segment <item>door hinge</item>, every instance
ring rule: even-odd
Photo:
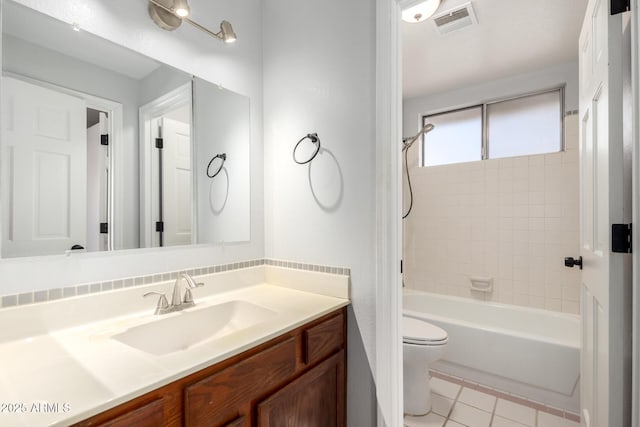
[[[104,222],[106,223],[100,223],[100,233],[103,234],[107,234],[108,232],[108,223]]]
[[[163,149],[163,138],[156,138],[155,141],[155,147],[159,149]]]
[[[402,275],[403,271],[403,261],[401,258],[400,263],[400,272]]]
[[[164,222],[162,221],[158,221],[160,222],[156,222],[156,232],[163,232],[164,230]]]
[[[104,146],[108,146],[109,144],[109,135],[107,134],[101,134],[100,137],[100,144]]]
[[[617,253],[632,253],[632,224],[612,224],[612,234],[611,238],[612,244],[612,252]]]
[[[630,0],[611,0],[610,7],[611,7],[610,12],[612,16],[621,13],[626,12],[631,10],[630,7]]]

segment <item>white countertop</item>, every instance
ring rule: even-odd
[[[110,337],[133,326],[160,317],[153,314],[156,299],[152,298],[151,306],[138,296],[149,290],[168,291],[174,284],[164,283],[99,294],[43,304],[0,310],[0,322],[5,329],[13,326],[19,331],[0,335],[0,426],[68,425],[82,420],[244,351],[348,304],[348,277],[297,271],[264,266],[252,268],[248,277],[246,272],[216,274],[198,277],[207,286],[194,290],[194,299],[198,309],[234,300],[241,300],[275,311],[275,315],[262,322],[225,336],[198,344],[188,349],[163,355],[153,355],[128,346]],[[96,307],[116,303],[122,298],[114,316],[109,316],[109,311]],[[303,291],[295,289],[295,281],[300,281]],[[63,319],[77,314],[77,322]],[[22,325],[18,322],[35,322],[41,325]],[[139,310],[130,311],[137,303]],[[25,336],[20,329],[31,333]],[[246,280],[237,280],[239,274]]]

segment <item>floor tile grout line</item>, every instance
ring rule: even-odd
[[[461,395],[463,387],[460,384],[460,387],[458,391],[451,407],[449,411],[449,413],[446,420],[445,421],[445,426],[448,421],[449,421],[454,409],[455,405],[458,403],[460,395]]]
[[[491,427],[493,424],[494,419],[496,415],[495,416],[497,405],[498,399],[496,398],[494,402],[493,408],[490,420],[489,426]]]

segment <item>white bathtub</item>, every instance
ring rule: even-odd
[[[579,411],[578,385],[580,362],[580,316],[530,308],[461,298],[404,289],[404,315],[425,320],[446,330],[450,336],[446,358],[432,365],[434,369],[538,401],[575,412]]]

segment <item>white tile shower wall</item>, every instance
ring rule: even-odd
[[[404,282],[407,287],[426,291],[572,313],[579,313],[579,270],[564,267],[563,260],[565,256],[576,256],[579,252],[579,215],[578,116],[574,114],[565,118],[565,151],[558,153],[491,160],[423,168],[417,168],[415,151],[410,162],[414,200],[413,210],[404,223]],[[470,276],[488,276],[493,278],[493,292],[486,295],[470,290]],[[405,179],[405,201],[409,197]]]

